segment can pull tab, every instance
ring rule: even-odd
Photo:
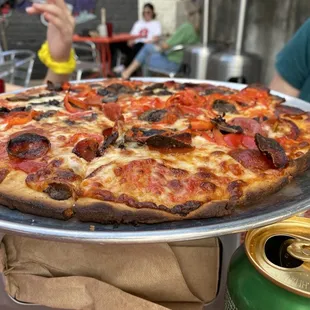
[[[290,244],[287,248],[287,252],[292,256],[304,262],[310,263],[310,240],[309,242],[298,240],[296,240]]]

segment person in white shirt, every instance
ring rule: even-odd
[[[140,38],[139,38],[133,41],[129,41],[128,44],[130,46],[134,46],[135,44],[144,43],[156,43],[159,39],[162,33],[161,26],[160,22],[155,19],[156,18],[156,14],[154,10],[154,6],[152,4],[148,3],[144,5],[143,12],[143,19],[135,22],[130,33],[133,35],[140,35],[144,37]]]
[[[154,7],[151,3],[146,3],[143,8],[143,19],[136,21],[133,26],[130,33],[133,35],[142,36],[134,41],[129,41],[123,45],[122,43],[111,46],[112,55],[115,55],[116,48],[117,49],[121,50],[122,53],[126,55],[125,65],[127,67],[132,61],[144,45],[150,43],[157,43],[159,40],[162,33],[161,23],[156,19],[156,15]],[[125,67],[121,66],[122,67],[115,70],[119,73]]]

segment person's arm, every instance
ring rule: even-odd
[[[5,92],[11,92],[23,89],[23,87],[18,85],[13,84],[5,83]]]
[[[131,35],[138,35],[139,33],[139,21],[136,21],[133,26],[130,32]],[[134,45],[135,41],[136,40],[129,40],[127,43],[128,46],[131,47]]]
[[[270,88],[289,95],[298,96],[304,84],[310,73],[310,18],[302,26],[293,37],[286,45],[277,56],[276,63],[276,73],[270,84]]]
[[[276,72],[270,84],[270,89],[281,92],[283,93],[294,97],[298,97],[300,93],[300,90],[297,89],[292,86],[287,82]]]
[[[172,47],[166,42],[162,42],[160,45],[161,50],[163,50],[164,51],[169,49],[170,48]]]
[[[67,6],[63,0],[47,0],[47,4],[34,3],[31,7],[27,8],[28,14],[44,14],[45,19],[49,22],[47,33],[47,40],[49,48],[50,53],[53,60],[57,62],[65,62],[69,60],[72,46],[72,39],[74,30],[75,22]],[[44,81],[50,80],[54,83],[57,83],[66,81],[70,78],[70,74],[62,75],[54,73],[50,68],[48,71]]]
[[[145,43],[151,43],[155,44],[160,40],[160,36],[153,36],[151,40],[146,41]]]
[[[166,50],[173,47],[181,44],[185,44],[187,41],[189,36],[193,35],[192,32],[192,25],[188,23],[184,23],[186,24],[181,25],[171,37],[170,39],[163,43],[161,45],[162,50]]]

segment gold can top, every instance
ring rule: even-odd
[[[275,284],[298,295],[310,298],[310,219],[299,217],[294,217],[284,221],[264,227],[252,230],[247,233],[245,240],[245,247],[247,255],[254,266],[262,275],[270,280]]]

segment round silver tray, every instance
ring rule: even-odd
[[[20,234],[39,238],[77,242],[118,243],[136,243],[167,242],[189,240],[225,235],[239,232],[270,224],[287,218],[307,210],[310,208],[310,171],[308,171],[299,176],[291,183],[280,191],[273,195],[269,196],[247,208],[236,208],[235,212],[230,216],[222,218],[214,218],[202,220],[190,220],[148,225],[144,224],[136,225],[103,225],[95,223],[83,223],[73,219],[67,221],[63,221],[40,217],[26,214],[0,206],[0,231],[10,233]],[[285,97],[288,101],[284,104],[299,107],[310,112],[310,104],[298,99],[275,92],[275,94]],[[243,88],[245,85],[213,81],[207,81],[183,79],[179,79],[180,82],[191,82],[195,83],[206,82],[238,89]],[[151,78],[145,78],[139,80],[150,81],[162,81],[165,79]]]

